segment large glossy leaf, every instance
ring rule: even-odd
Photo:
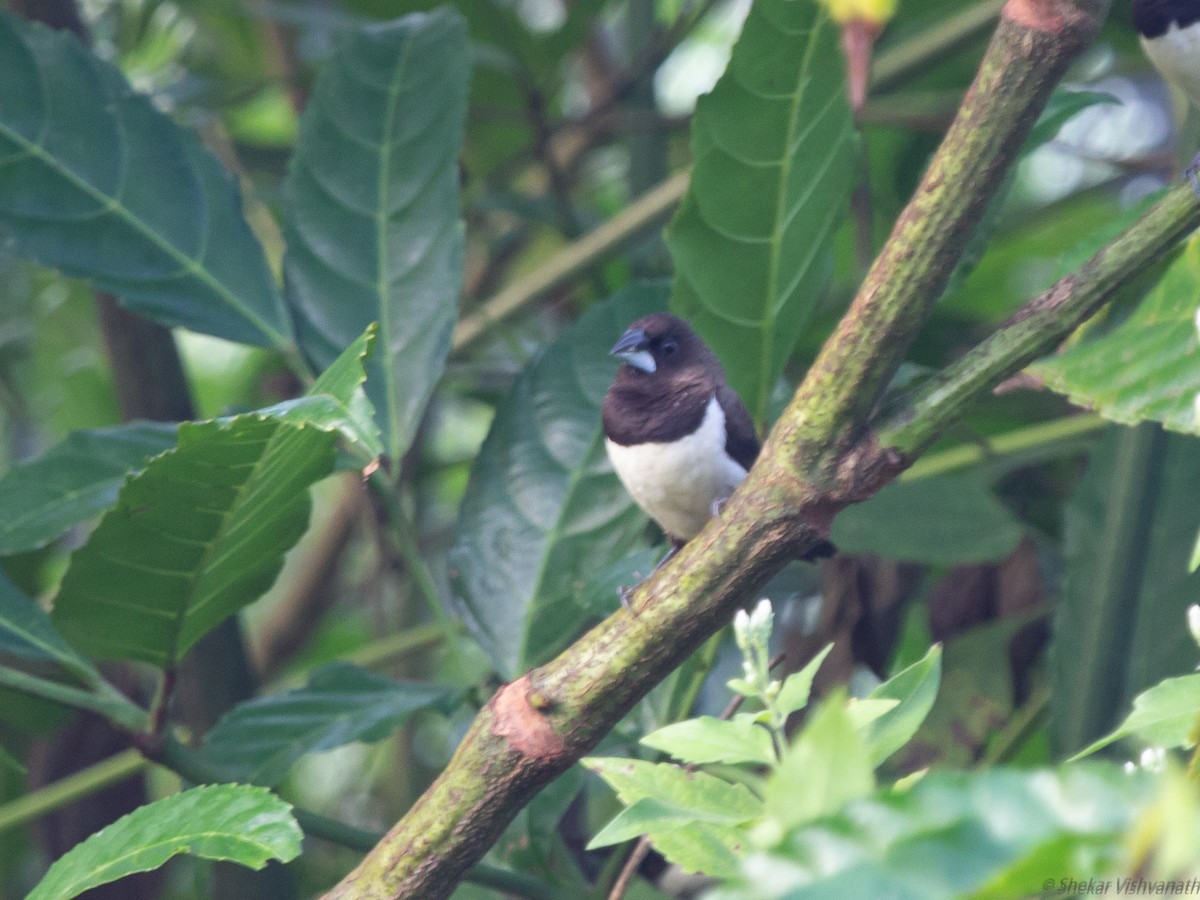
[[[739,883],[707,895],[710,900],[835,900],[846,898],[885,897],[895,900],[957,900],[961,898],[1008,898],[1079,893],[1082,888],[1062,886],[1071,880],[1122,874],[1125,833],[1152,796],[1148,778],[1128,776],[1118,768],[1081,765],[1054,771],[987,770],[967,773],[931,771],[906,791],[885,790],[871,798],[852,802],[844,811],[793,831],[769,851],[747,857]]]
[[[831,534],[832,541],[843,551],[881,555],[891,559],[917,561],[942,565],[950,565],[1001,559],[1015,548],[1023,533],[1020,523],[995,497],[982,471],[892,482],[867,502],[846,508],[836,519]],[[905,522],[905,527],[897,528],[897,522]]]
[[[290,324],[277,286],[260,247],[242,215],[240,193],[231,178],[193,135],[177,127],[145,97],[134,93],[119,71],[84,49],[72,35],[29,24],[0,11],[0,226],[9,229],[23,252],[42,263],[88,279],[135,310],[165,322],[241,342],[284,347],[290,345]]]
[[[1114,427],[1092,454],[1086,473],[1064,513],[1065,585],[1056,610],[1050,669],[1053,681],[1051,731],[1062,751],[1077,751],[1117,725],[1138,694],[1166,678],[1195,670],[1197,650],[1186,624],[1187,606],[1200,601],[1200,573],[1187,574],[1200,498],[1200,444],[1190,437],[1167,435],[1162,457],[1150,461],[1129,455],[1130,429]],[[1136,479],[1145,482],[1131,497],[1126,487]],[[1160,474],[1147,477],[1148,469]]]
[[[11,554],[36,549],[52,541],[73,525],[98,516],[115,503],[119,489],[128,475],[142,468],[149,458],[172,447],[176,441],[176,426],[158,423],[137,423],[109,428],[75,432],[40,457],[15,466],[0,479],[0,554]]]
[[[450,7],[415,15],[390,23],[365,27],[348,41],[324,68],[301,122],[301,132],[285,188],[287,252],[285,266],[288,299],[296,314],[299,345],[318,369],[326,367],[372,320],[381,323],[381,343],[370,367],[368,391],[377,411],[389,455],[399,457],[406,449],[448,353],[462,277],[463,236],[459,213],[457,164],[464,127],[470,54],[465,23]]]
[[[134,659],[170,667],[204,634],[264,592],[277,576],[285,553],[306,529],[310,507],[307,487],[332,472],[337,431],[358,436],[363,401],[355,402],[353,394],[361,391],[361,362],[369,340],[364,335],[320,378],[308,396],[270,409],[226,419],[180,425],[178,447],[159,456],[122,488],[116,507],[105,515],[87,543],[73,555],[53,611],[54,622],[75,646],[96,656]],[[356,381],[347,381],[343,371],[353,366],[359,373]],[[349,395],[337,395],[326,390],[349,390]]]
[[[510,677],[549,657],[576,636],[587,615],[583,599],[590,581],[636,546],[647,521],[626,494],[606,460],[599,408],[617,367],[607,352],[632,320],[664,306],[667,292],[661,284],[631,287],[590,310],[523,372],[499,408],[490,432],[472,470],[451,557],[452,579],[468,624],[503,676]]]
[[[691,185],[667,238],[678,272],[671,308],[691,320],[726,365],[730,378],[760,425],[765,422],[771,391],[830,275],[833,233],[844,214],[854,179],[857,155],[837,31],[820,4],[790,0],[756,0],[722,79],[697,105],[692,140],[695,165]]]
[[[1195,434],[1200,433],[1200,352],[1197,315],[1200,293],[1200,236],[1193,236],[1159,281],[1126,320],[1092,340],[1087,335],[1061,353],[1031,367],[1053,389],[1066,395],[1077,405],[1092,408],[1108,419],[1129,425],[1146,420],[1161,422],[1168,429]]]
[[[206,736],[202,753],[232,778],[270,787],[280,782],[295,761],[308,753],[331,749],[352,742],[382,740],[421,709],[438,708],[446,712],[462,691],[444,686],[399,681],[340,662],[315,671],[304,688],[256,699],[232,709]]]
[[[172,857],[183,853],[207,859],[230,861],[259,870],[272,858],[287,862],[300,854],[302,833],[291,813],[291,806],[261,787],[225,784],[193,788],[141,807],[86,839],[56,860],[27,900],[68,900],[89,889],[133,874],[158,868]]]

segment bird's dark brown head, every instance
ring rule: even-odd
[[[625,361],[624,369],[643,374],[680,374],[692,369],[710,375],[723,374],[719,361],[707,346],[685,321],[665,313],[654,313],[632,323],[609,353]]]

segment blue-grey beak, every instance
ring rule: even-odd
[[[642,371],[650,373],[656,371],[656,364],[653,356],[649,351],[650,342],[642,328],[630,328],[622,336],[610,351],[610,355],[618,357],[633,367]]]

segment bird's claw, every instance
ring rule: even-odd
[[[631,603],[631,599],[636,589],[637,585],[631,586],[623,586],[618,586],[617,593],[622,607],[632,612],[633,610]]]

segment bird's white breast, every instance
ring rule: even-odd
[[[1146,54],[1164,77],[1185,93],[1191,102],[1200,109],[1200,23],[1194,23],[1182,29],[1173,22],[1166,33],[1154,39],[1141,38],[1141,43]]]
[[[638,505],[672,537],[687,540],[695,536],[711,516],[716,503],[723,502],[746,475],[746,470],[726,454],[726,423],[724,413],[715,397],[710,400],[699,428],[691,434],[672,442],[654,442],[625,446],[606,440],[607,453],[619,477]]]

